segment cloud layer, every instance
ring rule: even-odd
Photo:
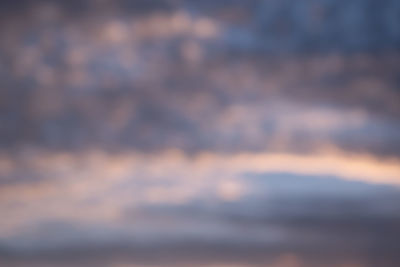
[[[168,0],[13,1],[3,0],[0,5],[0,265],[15,266],[271,266],[279,267],[348,266],[400,266],[396,236],[400,235],[400,191],[400,104],[399,78],[400,60],[399,1],[263,0],[194,1]]]

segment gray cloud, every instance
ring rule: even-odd
[[[248,174],[245,178],[257,191],[235,202],[219,202],[209,205],[205,199],[181,205],[150,205],[127,212],[123,219],[126,224],[134,223],[134,231],[120,232],[113,227],[91,225],[88,229],[72,222],[42,222],[31,232],[26,232],[8,242],[3,240],[2,258],[10,263],[15,262],[24,266],[24,262],[49,264],[53,263],[78,264],[99,264],[103,267],[112,262],[156,265],[168,262],[168,266],[189,264],[215,264],[242,263],[248,266],[259,266],[260,262],[272,262],[283,253],[291,253],[308,266],[316,266],[322,262],[332,262],[332,266],[336,266],[347,259],[360,261],[363,267],[377,265],[394,266],[400,262],[395,250],[397,243],[396,237],[400,231],[399,226],[398,207],[392,204],[400,201],[399,189],[380,185],[371,185],[359,182],[348,182],[332,177],[316,177],[282,174]]]
[[[178,0],[98,1],[5,1],[0,1],[0,210],[4,217],[0,222],[0,261],[7,266],[219,266],[223,265],[292,267],[307,266],[400,266],[397,237],[400,233],[398,174],[397,162],[400,155],[399,4],[394,0],[383,1],[357,0],[346,1],[316,0],[182,1]],[[358,182],[343,179],[368,181]]]
[[[27,1],[21,4],[4,3],[4,10],[11,8],[17,12],[9,14],[0,24],[1,36],[0,53],[3,63],[0,67],[1,83],[1,147],[9,149],[29,145],[61,149],[75,149],[95,146],[116,149],[127,147],[142,150],[153,150],[176,147],[189,151],[210,150],[226,151],[264,149],[270,146],[271,135],[278,135],[274,121],[256,121],[261,128],[258,139],[238,131],[237,136],[226,137],[212,119],[239,104],[252,111],[252,106],[268,106],[272,103],[283,103],[282,113],[293,112],[285,106],[295,103],[317,108],[327,106],[333,109],[358,110],[371,114],[371,122],[356,129],[345,129],[331,133],[321,139],[347,149],[392,155],[398,155],[398,77],[398,52],[393,45],[398,42],[398,35],[392,26],[391,12],[398,9],[394,0],[376,6],[368,1],[352,1],[340,4],[328,1],[303,4],[277,1],[255,1],[245,5],[239,1],[233,1],[229,7],[208,3],[158,1],[151,4],[142,1],[93,4],[85,1],[86,9],[73,1],[37,4]],[[315,133],[288,132],[308,147],[314,147]],[[292,52],[285,44],[293,46],[296,51],[304,46],[314,51],[304,55]],[[312,23],[303,17],[313,10],[322,22]],[[310,34],[311,24],[320,25],[319,33]],[[308,38],[319,40],[314,45],[325,47],[321,50],[309,44]],[[66,11],[80,9],[83,15],[73,16]],[[235,8],[241,8],[244,21],[236,22],[239,11]],[[355,28],[340,26],[350,19]],[[254,47],[253,43],[265,47],[270,53]],[[25,5],[26,20],[19,20]],[[360,138],[360,134],[368,131],[370,135]],[[247,43],[248,49],[240,48],[243,42]],[[354,37],[353,30],[363,36]],[[374,46],[379,52],[370,52]],[[234,128],[225,131],[237,132]],[[266,109],[269,113],[278,111]]]

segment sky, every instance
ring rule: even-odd
[[[188,266],[251,267],[255,266],[294,267],[333,266],[346,267],[399,266],[400,206],[400,15],[400,3],[395,0],[246,0],[197,1],[189,0],[154,0],[14,1],[2,0],[0,4],[0,266],[58,266],[151,267]]]

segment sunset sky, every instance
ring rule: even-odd
[[[400,2],[395,0],[378,1],[374,0],[157,0],[15,1],[1,0],[0,5],[0,266],[30,267],[63,266],[152,267],[209,266],[218,267],[261,266],[284,267],[400,267],[400,15]]]

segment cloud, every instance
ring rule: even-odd
[[[263,25],[274,25],[277,14],[285,13],[296,21],[297,3],[287,9],[279,2],[249,4],[233,3],[233,7],[243,9],[244,25],[226,18],[236,16],[230,8],[216,4],[176,3],[161,1],[151,4],[140,1],[133,4],[122,1],[85,2],[83,6],[62,1],[33,7],[33,2],[28,1],[20,5],[18,14],[10,13],[0,24],[0,54],[4,59],[0,67],[2,94],[2,128],[0,142],[1,149],[18,149],[26,145],[63,150],[85,149],[91,147],[119,150],[126,148],[145,151],[179,148],[189,152],[207,150],[222,151],[287,150],[315,150],[319,143],[332,144],[351,151],[384,154],[390,156],[399,155],[397,74],[399,56],[397,51],[388,49],[376,55],[360,48],[347,55],[340,49],[329,52],[289,53],[274,56],[253,46],[244,51],[238,51],[236,42],[252,42],[277,52],[284,46],[278,43],[268,48],[274,38],[267,38],[263,35],[275,35],[274,31],[261,32]],[[320,4],[303,3],[305,12],[336,10],[338,17],[347,17],[346,8],[327,3]],[[300,47],[308,35],[300,31],[290,43]],[[271,12],[271,21],[258,17],[257,9]],[[53,21],[51,27],[41,20],[40,11]],[[320,25],[332,30],[333,36],[338,23]],[[309,15],[296,26],[307,28]],[[366,35],[373,37],[375,33],[363,28]],[[397,6],[390,1],[381,5],[386,7]],[[26,11],[25,20],[18,20],[18,16]],[[353,4],[364,8],[365,4],[361,1]],[[200,8],[198,13],[191,12],[193,6]],[[387,11],[383,7],[378,18]],[[68,13],[70,9],[81,12]],[[7,2],[6,7],[15,5]]]
[[[72,218],[78,222],[86,223],[105,222],[111,223],[117,221],[122,210],[129,206],[140,206],[149,203],[180,204],[207,198],[214,201],[238,201],[250,193],[246,180],[239,179],[244,173],[284,172],[300,175],[331,175],[345,180],[362,181],[368,183],[385,184],[398,186],[400,175],[399,163],[395,160],[380,159],[364,155],[348,155],[339,153],[307,155],[283,154],[218,154],[206,153],[195,156],[188,156],[178,151],[169,151],[159,154],[109,154],[99,151],[88,152],[80,155],[58,154],[37,151],[24,159],[28,167],[24,170],[18,169],[22,162],[14,161],[14,166],[5,177],[13,173],[26,178],[10,182],[4,181],[0,189],[1,209],[5,217],[2,221],[1,233],[7,236],[31,221],[54,218],[60,220]],[[31,178],[37,176],[41,179]]]
[[[86,209],[86,215],[93,215],[88,206],[82,207],[82,202],[75,208],[75,217],[68,215],[60,221],[56,219],[56,213],[38,220],[31,216],[29,221],[25,221],[24,228],[7,237],[2,234],[3,259],[21,263],[25,261],[50,263],[77,264],[104,264],[109,261],[120,264],[137,264],[177,266],[189,264],[195,266],[204,264],[208,266],[239,263],[245,266],[256,266],[261,262],[272,264],[294,263],[317,266],[328,259],[334,266],[348,262],[358,262],[363,266],[372,262],[383,263],[382,255],[386,255],[393,262],[399,262],[396,252],[391,249],[396,243],[394,237],[398,232],[398,206],[389,208],[388,204],[399,200],[399,189],[389,186],[347,181],[334,177],[273,173],[253,174],[243,175],[240,181],[247,184],[249,191],[240,198],[227,202],[223,199],[214,199],[203,192],[203,197],[190,202],[148,202],[138,206],[134,203],[128,203],[121,211],[123,216],[111,223],[98,217],[93,221],[82,221],[76,215],[85,215],[77,209]],[[112,197],[116,199],[121,192],[117,191]]]
[[[0,261],[11,266],[271,266],[279,267],[322,266],[398,266],[399,208],[400,159],[399,52],[398,1],[392,0],[373,5],[367,1],[227,1],[125,1],[6,1],[0,4]]]

